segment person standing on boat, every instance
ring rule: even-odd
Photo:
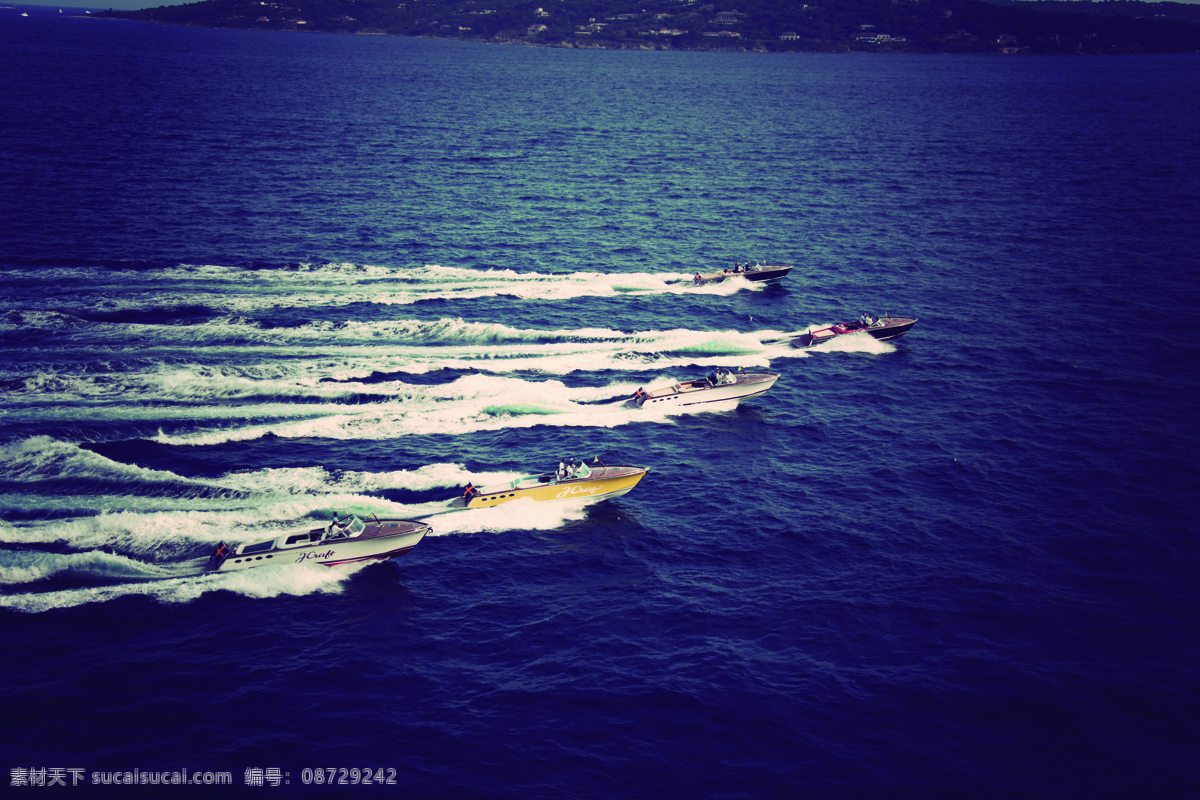
[[[715,386],[718,385],[720,378],[720,369],[714,366],[711,370],[707,378],[711,386]]]
[[[558,465],[557,476],[559,481],[568,479],[571,475],[571,459],[568,457],[563,457]]]

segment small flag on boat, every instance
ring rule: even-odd
[[[222,540],[214,552],[206,563],[204,568],[205,572],[218,570],[232,553],[227,544]]]

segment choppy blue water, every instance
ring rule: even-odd
[[[1184,797],[1198,792],[1197,426],[1200,217],[1200,61],[1197,57],[993,58],[575,52],[364,36],[294,35],[172,28],[0,10],[0,220],[0,617],[9,785],[30,769],[224,771],[245,794],[303,793],[306,768],[395,769],[390,793],[422,798]],[[235,575],[177,577],[221,539],[247,542],[342,511],[419,517],[464,485],[549,468],[565,453],[654,468],[625,498],[583,507],[509,506],[433,517],[435,532],[406,557],[355,569],[265,568]],[[656,416],[619,407],[637,387],[702,374],[713,364],[776,370],[783,377],[764,397],[712,412]],[[784,334],[855,317],[864,308],[920,317],[913,333],[892,343],[849,339],[808,352],[770,343]],[[783,284],[695,288],[670,282],[750,257],[796,264]],[[288,789],[245,785],[262,774],[291,781]]]

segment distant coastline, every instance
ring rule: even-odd
[[[1028,0],[829,0],[822,3],[783,5],[767,0],[751,0],[736,7],[698,0],[648,0],[633,11],[614,0],[604,0],[581,9],[567,4],[538,6],[513,0],[362,0],[334,6],[320,0],[205,0],[195,3],[130,11],[110,10],[90,15],[188,26],[257,30],[409,36],[561,48],[749,52],[828,52],[1033,55],[1040,54],[1163,54],[1200,52],[1200,6],[1166,2],[1155,3],[1121,0],[1099,3]],[[1072,6],[1086,9],[1086,13],[1064,13]]]

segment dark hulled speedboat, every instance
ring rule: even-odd
[[[778,281],[787,275],[792,269],[791,265],[761,264],[755,261],[748,261],[743,264],[735,261],[735,267],[724,271],[705,274],[697,273],[692,280],[693,285],[697,286],[722,282],[732,278],[742,278],[748,281],[768,283]]]

